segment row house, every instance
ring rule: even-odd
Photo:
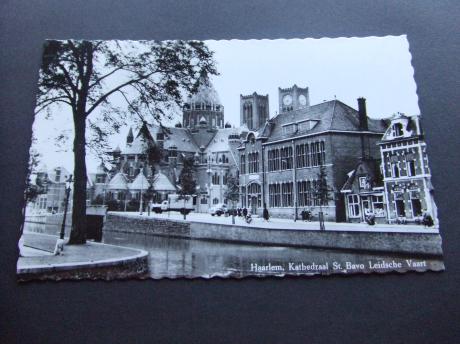
[[[431,215],[433,219],[437,222],[437,211],[433,196],[433,187],[431,181],[431,173],[429,168],[425,142],[421,125],[420,116],[407,116],[403,114],[395,114],[388,122],[388,127],[378,144],[380,151],[380,159],[374,160],[360,161],[355,168],[348,175],[348,179],[341,191],[345,196],[347,212],[347,221],[352,222],[364,222],[366,214],[371,213],[375,214],[377,223],[420,223],[424,213]]]

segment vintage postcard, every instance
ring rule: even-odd
[[[19,280],[50,279],[190,278],[347,274],[444,270],[440,233],[429,162],[423,117],[435,115],[420,112],[407,36],[269,40],[187,41],[116,41],[46,40],[39,73],[24,213],[17,270]]]

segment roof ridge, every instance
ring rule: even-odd
[[[333,129],[332,128],[333,123],[334,121],[336,109],[337,100],[335,99],[336,100],[332,100],[334,101],[332,113],[331,120],[329,126],[329,130]]]

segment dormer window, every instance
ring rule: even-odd
[[[163,141],[164,139],[164,134],[162,133],[157,133],[156,137],[157,139],[157,141]]]
[[[403,127],[401,123],[394,123],[392,127],[392,133],[393,137],[399,137],[403,136]]]
[[[56,172],[55,177],[55,182],[60,182],[61,170],[62,169],[56,169],[55,172]]]

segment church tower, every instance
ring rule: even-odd
[[[211,82],[208,80],[203,80],[201,83],[197,92],[188,98],[183,108],[183,120],[182,127],[191,129],[202,128],[215,129],[224,128],[224,108],[220,101],[219,97]]]
[[[265,95],[258,95],[255,91],[253,94],[244,96],[240,94],[240,125],[246,125],[249,130],[258,130],[269,118],[269,98],[268,94],[264,96]]]
[[[296,85],[287,89],[278,88],[279,92],[279,113],[281,113],[307,108],[310,106],[309,95],[309,91],[308,87],[304,88],[301,88]]]

